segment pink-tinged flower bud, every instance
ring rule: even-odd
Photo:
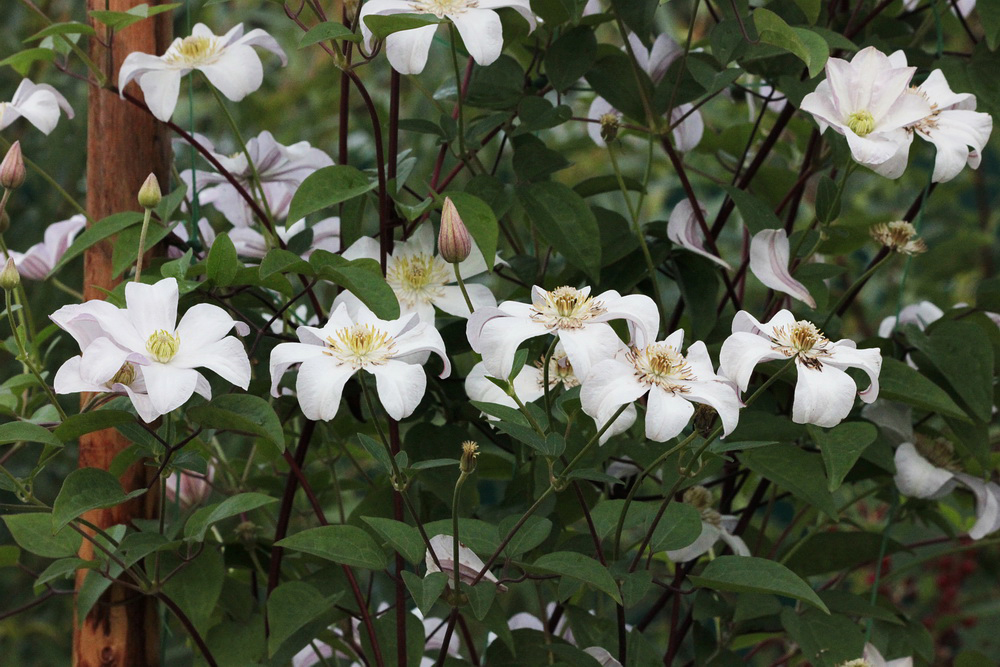
[[[4,267],[0,273],[0,288],[8,292],[17,288],[20,283],[20,277],[13,258],[8,258]]]
[[[214,477],[214,468],[210,463],[206,475],[202,475],[185,471],[175,472],[167,478],[165,486],[166,499],[168,504],[178,503],[183,510],[202,503],[211,495],[212,489],[211,483]]]
[[[3,160],[0,164],[0,186],[6,189],[11,190],[18,188],[24,183],[26,175],[22,152],[19,141],[15,141],[11,146]]]
[[[442,208],[441,221],[438,243],[439,254],[447,263],[459,263],[468,258],[471,252],[471,238],[467,229],[450,197],[446,197]]]
[[[138,201],[141,206],[146,209],[153,209],[160,203],[162,196],[160,187],[155,175],[151,173],[144,182],[140,188],[138,194]]]

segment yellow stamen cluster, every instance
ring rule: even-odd
[[[600,128],[600,133],[602,138],[606,143],[610,143],[617,137],[621,123],[621,117],[619,113],[610,112],[604,114],[599,118]]]
[[[153,333],[148,339],[146,345],[147,350],[155,360],[161,363],[168,363],[176,354],[180,345],[180,340],[179,335],[173,334],[161,329]]]
[[[875,121],[873,115],[867,110],[859,110],[853,112],[848,116],[847,125],[854,133],[860,137],[864,137],[871,133],[875,127]]]
[[[542,293],[541,299],[537,298],[533,304],[533,312],[530,317],[535,321],[543,323],[548,329],[575,329],[583,327],[587,321],[605,312],[605,308],[602,302],[596,301],[585,293],[575,288],[567,286],[563,286],[554,290]]]
[[[189,66],[211,64],[221,53],[218,37],[212,36],[188,36],[170,46],[164,57],[167,63],[174,65]]]
[[[926,251],[927,247],[923,240],[917,237],[915,227],[908,221],[894,221],[887,223],[881,223],[873,226],[870,233],[873,239],[893,252],[908,255],[919,254]]]
[[[798,357],[799,362],[818,371],[823,367],[820,358],[829,355],[827,348],[830,342],[814,324],[801,319],[788,327],[775,327],[772,340],[775,344],[774,349],[789,357]]]
[[[686,387],[679,383],[697,380],[684,355],[671,346],[664,343],[654,343],[641,350],[633,347],[626,355],[627,360],[633,364],[638,381],[649,386],[656,385],[668,391],[679,393],[687,391]]]
[[[418,303],[428,302],[440,296],[440,288],[448,282],[450,278],[448,267],[443,261],[431,255],[423,253],[417,253],[394,258],[387,267],[386,280],[393,289],[400,301],[407,305],[412,306]]]
[[[561,383],[566,390],[580,385],[580,380],[576,377],[572,366],[564,352],[553,353],[549,360],[549,377],[550,389]],[[535,363],[536,368],[543,371],[538,381],[540,388],[544,389],[544,357]]]
[[[443,18],[449,14],[461,14],[468,10],[477,8],[479,4],[478,0],[415,0],[410,4],[415,13],[429,13],[433,14],[438,18]]]
[[[941,468],[955,472],[961,470],[954,459],[954,446],[950,441],[940,438],[930,439],[919,436],[916,439],[915,446],[919,454],[936,467]]]
[[[357,369],[373,365],[381,365],[391,359],[394,353],[395,345],[394,339],[386,333],[368,324],[358,324],[351,327],[346,327],[335,332],[334,336],[327,337],[324,354],[334,357],[342,363],[350,365]]]

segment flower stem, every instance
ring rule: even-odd
[[[458,128],[459,157],[461,161],[467,162],[468,154],[465,141],[465,132],[464,113],[462,95],[462,77],[458,59],[457,46],[457,31],[453,23],[449,23],[452,60],[456,81],[457,118]],[[469,165],[470,171],[473,171],[471,165]]]
[[[26,350],[20,331],[15,321],[12,311],[11,291],[5,289],[5,301],[7,314],[12,333],[20,354],[19,357],[22,362],[34,376],[48,396],[51,403],[55,408],[61,419],[66,421],[67,415],[59,403],[57,398],[52,389],[42,377]]]
[[[460,474],[455,486],[453,494],[452,511],[453,535],[453,565],[454,587],[453,589],[456,594],[460,592],[461,570],[459,563],[459,516],[458,512],[460,492],[468,475],[463,469]]]
[[[151,218],[152,210],[147,207],[144,211],[143,225],[141,229],[137,254],[136,266],[136,270],[134,278],[135,283],[141,282],[141,275],[144,253],[145,244],[149,223]]]
[[[453,264],[454,271],[458,285],[469,309],[470,314],[474,313],[474,307],[468,293],[463,279],[460,272],[459,264],[457,262]]]

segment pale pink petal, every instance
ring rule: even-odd
[[[667,236],[673,242],[720,265],[727,270],[731,269],[730,265],[720,258],[705,249],[703,237],[690,199],[682,199],[674,208],[670,215],[667,225]],[[707,210],[699,204],[703,217],[707,214]]]
[[[788,270],[790,254],[789,242],[784,230],[764,229],[753,236],[750,247],[750,270],[765,286],[804,302],[812,308],[816,309],[816,303],[806,287],[792,277]]]

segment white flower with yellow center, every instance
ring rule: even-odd
[[[434,323],[436,307],[448,315],[468,318],[470,313],[460,288],[457,284],[453,266],[445,262],[435,251],[435,237],[431,224],[424,224],[419,227],[407,241],[396,241],[393,253],[386,258],[386,279],[399,301],[401,316],[417,314],[422,322]],[[365,258],[380,260],[379,242],[370,237],[362,237],[343,252],[343,258],[350,260]],[[469,257],[458,265],[462,278],[466,281],[487,271],[486,263],[479,248],[473,243]],[[466,282],[466,288],[475,311],[496,306],[496,300],[489,288],[481,284]],[[334,306],[346,304],[351,314],[362,304],[352,293],[344,291],[335,299]]]
[[[80,213],[66,220],[50,224],[45,228],[43,241],[32,246],[23,253],[11,250],[6,255],[13,258],[19,274],[23,278],[34,280],[45,280],[64,254],[77,235],[86,227],[86,217]]]
[[[288,64],[285,53],[272,36],[260,29],[254,29],[244,35],[242,22],[219,37],[203,24],[199,23],[194,26],[191,36],[175,39],[162,57],[135,51],[127,55],[119,71],[118,89],[122,94],[130,81],[136,79],[151,113],[163,122],[169,121],[176,106],[182,77],[194,70],[201,71],[220,92],[232,101],[240,101],[248,94],[257,90],[263,81],[263,67],[259,57],[252,47],[260,47],[273,53],[281,59],[282,65]]]
[[[328,421],[337,414],[344,385],[356,373],[363,370],[375,376],[377,394],[391,419],[400,420],[410,415],[416,408],[425,393],[426,375],[418,360],[425,360],[431,351],[441,357],[444,367],[440,377],[447,377],[450,373],[450,365],[445,353],[444,343],[436,329],[412,314],[392,321],[381,320],[362,304],[352,316],[345,304],[335,307],[326,325],[322,327],[300,326],[297,330],[299,343],[282,343],[275,347],[269,360],[273,395],[278,396],[278,384],[285,373],[293,364],[300,364],[296,381],[296,392],[302,412],[308,419]]]
[[[211,399],[211,389],[206,378],[195,368],[207,368],[245,390],[250,383],[250,364],[242,343],[228,333],[235,327],[242,336],[250,331],[246,324],[236,321],[222,309],[210,304],[195,304],[177,323],[178,287],[175,278],[168,278],[151,285],[133,282],[125,286],[126,308],[121,309],[102,301],[95,300],[62,308],[51,315],[53,322],[74,336],[84,353],[66,362],[57,374],[56,389],[60,394],[87,391],[113,391],[128,394],[140,415],[147,422],[182,405],[196,392]]]
[[[885,54],[870,46],[858,52],[850,62],[837,58],[829,58],[825,67],[827,77],[814,91],[803,98],[800,108],[814,115],[822,132],[828,127],[845,136],[855,161],[888,178],[898,178],[905,169],[912,135],[906,128],[931,114],[930,104],[923,97],[906,92],[916,69]]]
[[[74,112],[64,96],[51,86],[46,84],[35,84],[27,79],[23,79],[9,102],[0,102],[0,130],[3,130],[19,118],[23,117],[47,136],[57,126],[61,109],[71,120],[74,116]]]
[[[692,506],[701,513],[702,529],[698,538],[690,546],[677,550],[666,551],[666,556],[675,563],[681,563],[693,560],[708,552],[721,539],[737,556],[751,556],[750,550],[740,536],[733,535],[740,518],[733,515],[722,515],[713,508],[712,493],[703,486],[694,486],[686,490],[683,496],[684,502]]]
[[[726,436],[736,427],[741,404],[733,385],[716,374],[703,342],[697,341],[689,347],[687,355],[681,353],[684,331],[678,330],[662,341],[652,343],[642,348],[634,347],[623,354],[596,364],[585,381],[581,393],[582,409],[601,427],[622,407],[647,395],[645,429],[646,438],[662,443],[680,434],[695,413],[693,403],[707,404],[717,411],[722,421]],[[601,443],[631,426],[632,422],[619,419],[602,435]]]
[[[847,368],[859,368],[869,376],[870,386],[858,394],[863,402],[870,403],[876,399],[879,391],[878,379],[882,361],[879,349],[857,349],[855,342],[848,339],[832,342],[812,323],[804,320],[797,321],[788,310],[780,310],[768,323],[761,323],[744,310],[736,314],[732,326],[732,334],[723,344],[720,355],[720,373],[735,382],[741,391],[746,391],[755,366],[765,361],[794,359],[798,376],[795,388],[792,415],[793,422],[813,424],[824,427],[833,427],[846,418],[854,404],[854,395],[859,390],[854,380],[843,370]]]
[[[458,31],[469,53],[478,64],[485,66],[493,63],[500,55],[503,45],[502,25],[498,14],[494,10],[507,7],[514,9],[528,22],[530,30],[535,30],[536,20],[528,0],[368,0],[361,8],[360,21],[366,46],[371,49],[373,35],[365,20],[367,16],[405,13],[430,14],[440,19],[449,19]],[[433,24],[389,34],[385,40],[386,54],[392,67],[402,74],[419,74],[424,68],[437,27]]]
[[[913,667],[913,661],[912,657],[899,658],[891,660],[886,660],[875,646],[870,643],[866,643],[864,647],[862,658],[848,661],[840,664],[836,667]]]
[[[645,295],[621,295],[613,289],[591,298],[589,286],[581,289],[565,286],[549,291],[533,286],[531,304],[507,301],[494,308],[477,309],[470,319],[467,328],[467,336],[473,349],[482,355],[486,370],[492,377],[505,378],[510,374],[518,346],[525,340],[547,334],[557,335],[577,378],[585,383],[593,365],[614,356],[622,346],[622,342],[607,322],[621,318],[627,321],[633,340],[642,345],[656,334],[659,318],[655,303]]]

